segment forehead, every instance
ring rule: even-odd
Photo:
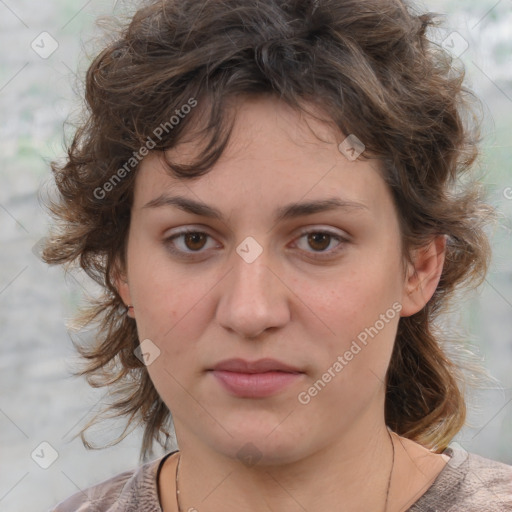
[[[231,210],[237,203],[241,208],[256,204],[261,212],[267,206],[302,201],[331,197],[338,197],[343,200],[363,203],[378,209],[389,205],[390,195],[382,178],[377,161],[357,159],[351,162],[338,148],[338,144],[347,137],[331,124],[317,120],[293,109],[280,100],[273,98],[257,98],[237,103],[235,122],[228,145],[219,159],[205,175],[192,179],[181,179],[172,175],[161,153],[151,153],[140,164],[136,181],[134,207],[140,208],[149,201],[167,192],[220,205],[229,201]],[[167,155],[172,162],[187,163],[194,159],[202,148],[201,142],[189,136],[185,142],[167,151]]]

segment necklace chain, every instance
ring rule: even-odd
[[[390,430],[388,428],[388,435],[392,445],[392,461],[391,468],[388,480],[385,503],[384,512],[387,512],[388,507],[388,503],[390,490],[393,471],[394,467],[395,457],[395,448],[393,440],[391,434]]]
[[[384,508],[384,512],[387,512],[389,496],[393,471],[394,467],[395,457],[395,448],[394,443],[389,430],[388,429],[388,433],[392,446],[392,460],[391,469],[389,475],[387,487],[385,504]],[[181,454],[179,454],[177,466],[176,471],[176,477],[175,481],[176,487],[176,499],[178,510],[178,512],[182,512],[182,509],[180,503],[179,495],[180,493],[178,485],[178,477],[179,467],[181,459]]]

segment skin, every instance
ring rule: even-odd
[[[148,367],[153,383],[172,414],[180,450],[180,499],[183,512],[302,510],[313,512],[338,509],[381,512],[384,507],[393,451],[384,420],[385,378],[400,316],[409,316],[422,309],[437,288],[444,260],[445,237],[436,237],[430,244],[412,254],[414,262],[403,267],[398,219],[391,195],[374,160],[348,160],[337,148],[345,136],[330,126],[296,112],[275,98],[245,98],[239,105],[230,145],[209,173],[193,181],[178,180],[166,170],[160,154],[152,152],[141,163],[137,174],[127,249],[127,266],[119,271],[117,287],[125,303],[135,306],[130,314],[135,318],[140,340],[150,339],[161,353]],[[297,367],[304,373],[292,385],[271,397],[260,399],[231,397],[206,369],[231,356],[252,360],[269,356]],[[409,440],[393,435],[395,458],[387,511],[405,510],[425,492],[448,460]],[[403,307],[306,406],[298,401],[298,395],[312,386],[348,349],[359,333],[371,326],[397,302]],[[275,223],[274,210],[291,202],[323,199],[334,196],[363,204],[364,208],[328,211]],[[171,206],[143,207],[162,194],[186,196],[221,210],[225,220],[207,219]],[[174,484],[177,455],[167,458],[158,482],[164,512],[177,511]],[[264,250],[252,263],[247,263],[235,250],[250,235]],[[210,235],[202,239],[175,238],[174,245],[184,256],[172,255],[167,239],[185,227]],[[260,458],[256,465],[245,465],[236,455],[249,441]],[[168,152],[171,159],[195,154],[199,146],[192,140]],[[329,231],[347,240],[310,240],[300,232],[304,228],[313,233]]]

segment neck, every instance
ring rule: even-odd
[[[326,447],[296,461],[281,465],[259,463],[255,465],[244,465],[238,460],[234,461],[203,446],[197,442],[180,444],[179,485],[181,511],[196,510],[232,512],[241,510],[256,511],[286,510],[298,507],[313,512],[336,509],[341,502],[346,510],[385,512],[387,505],[390,478],[394,459],[394,446],[385,425],[381,425],[365,435],[345,435],[342,442]]]

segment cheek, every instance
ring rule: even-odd
[[[340,272],[339,278],[325,281],[321,287],[312,285],[303,289],[302,293],[305,301],[328,328],[331,335],[326,338],[333,348],[341,349],[340,340],[344,340],[343,345],[355,338],[367,328],[371,328],[377,321],[379,330],[387,330],[388,322],[386,322],[386,329],[382,328],[380,317],[387,314],[386,318],[391,324],[396,315],[397,302],[400,297],[400,285],[398,275],[389,264],[381,260],[379,264],[368,265],[371,262],[361,262],[351,268],[350,272]]]
[[[360,259],[349,272],[341,273],[337,281],[306,295],[308,302],[329,329],[329,334],[323,337],[322,350],[317,350],[317,363],[312,383],[319,381],[317,388],[322,389],[320,402],[343,407],[347,410],[362,406],[382,387],[391,355],[400,316],[400,276],[396,267],[396,258],[384,258]]]
[[[196,338],[200,329],[201,318],[206,319],[204,310],[207,299],[208,287],[191,285],[190,280],[183,280],[176,276],[172,279],[168,279],[161,272],[156,276],[147,276],[136,283],[136,299],[138,306],[136,318],[139,336],[154,339],[168,351],[173,351],[174,355],[179,355],[183,343],[173,343],[171,347],[166,341],[170,339],[177,340],[182,340],[188,344]]]
[[[302,390],[306,395],[303,399],[311,398],[311,404],[317,418],[323,424],[350,422],[364,412],[385,390],[385,378],[392,352],[398,323],[400,306],[399,302],[381,299],[369,307],[362,296],[350,295],[354,302],[346,302],[346,309],[333,310],[331,325],[337,336],[325,336],[322,351],[317,351],[315,370],[308,382],[308,386]],[[344,419],[340,421],[340,413]]]
[[[128,272],[131,296],[136,308],[136,318],[139,337],[161,340],[172,331],[187,325],[187,319],[201,295],[206,293],[205,287],[186,272],[177,268],[156,241],[134,229],[136,235],[130,238],[128,246]]]

